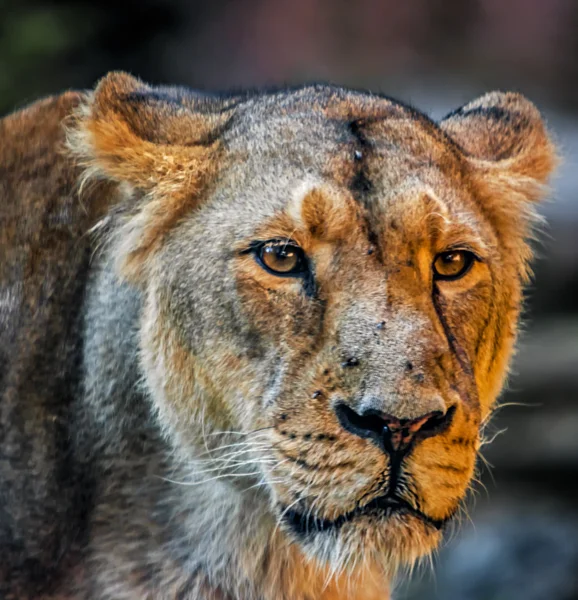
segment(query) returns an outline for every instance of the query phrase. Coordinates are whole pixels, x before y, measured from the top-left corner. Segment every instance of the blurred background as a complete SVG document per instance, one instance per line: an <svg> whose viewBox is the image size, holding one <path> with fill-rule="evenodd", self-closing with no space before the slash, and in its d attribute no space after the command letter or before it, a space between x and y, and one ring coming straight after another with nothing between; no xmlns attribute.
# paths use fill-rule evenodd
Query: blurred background
<svg viewBox="0 0 578 600"><path fill-rule="evenodd" d="M395 600L578 600L578 198L578 0L250 0L120 0L66 1L0 0L0 115L42 96L69 88L91 87L107 70L124 69L152 83L172 83L214 89L321 80L380 91L413 104L436 118L492 88L522 91L539 105L560 145L565 160L554 183L552 202L542 208L549 223L541 236L535 281L528 293L525 327L509 387L491 427L492 443L484 447L480 479L460 527L449 537L436 559L435 576L429 568L417 569L409 581L398 585Z"/></svg>

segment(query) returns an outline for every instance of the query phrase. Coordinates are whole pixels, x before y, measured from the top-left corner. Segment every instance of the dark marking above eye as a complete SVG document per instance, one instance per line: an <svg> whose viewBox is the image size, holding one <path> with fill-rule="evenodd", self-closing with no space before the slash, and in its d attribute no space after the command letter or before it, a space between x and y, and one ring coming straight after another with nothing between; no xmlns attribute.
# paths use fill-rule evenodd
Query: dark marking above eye
<svg viewBox="0 0 578 600"><path fill-rule="evenodd" d="M364 170L359 170L354 177L350 185L351 189L355 192L364 194L372 190L372 184Z"/></svg>
<svg viewBox="0 0 578 600"><path fill-rule="evenodd" d="M355 140L361 148L368 148L371 144L364 134L362 128L365 124L364 119L356 119L351 121L347 125L349 131L355 139ZM359 148L358 151L362 154Z"/></svg>
<svg viewBox="0 0 578 600"><path fill-rule="evenodd" d="M408 361L406 363L406 369L407 371L411 371L413 370L413 366L412 362Z"/></svg>
<svg viewBox="0 0 578 600"><path fill-rule="evenodd" d="M362 128L364 124L363 120L357 120L349 121L347 127L354 140L356 148L353 153L355 165L355 172L349 185L351 190L358 198L370 191L373 187L369 177L364 159L371 150L371 143L365 136Z"/></svg>
<svg viewBox="0 0 578 600"><path fill-rule="evenodd" d="M369 229L367 234L368 240L371 246L374 247L378 245L378 237L374 230Z"/></svg>

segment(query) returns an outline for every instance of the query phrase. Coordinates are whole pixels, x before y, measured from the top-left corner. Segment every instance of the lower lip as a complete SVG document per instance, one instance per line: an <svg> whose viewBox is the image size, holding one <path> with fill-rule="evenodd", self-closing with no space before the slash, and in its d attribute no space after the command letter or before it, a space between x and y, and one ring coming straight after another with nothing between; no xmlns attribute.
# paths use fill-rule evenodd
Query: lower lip
<svg viewBox="0 0 578 600"><path fill-rule="evenodd" d="M408 512L415 512L411 506L405 502L401 500L390 498L377 498L370 502L364 507L359 511L361 512L372 509L379 509L397 511L405 510Z"/></svg>
<svg viewBox="0 0 578 600"><path fill-rule="evenodd" d="M407 503L390 498L376 498L360 509L354 510L333 520L312 517L304 515L295 511L288 511L284 516L285 520L294 532L302 536L337 529L359 516L366 516L378 511L387 517L391 517L395 514L404 514L411 515L431 525L439 531L444 523L432 521L414 509Z"/></svg>

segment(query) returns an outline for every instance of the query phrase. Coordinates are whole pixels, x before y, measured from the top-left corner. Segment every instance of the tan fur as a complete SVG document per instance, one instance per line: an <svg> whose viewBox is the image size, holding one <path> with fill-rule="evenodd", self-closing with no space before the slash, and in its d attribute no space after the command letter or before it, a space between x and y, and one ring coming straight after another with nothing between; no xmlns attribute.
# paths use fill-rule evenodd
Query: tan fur
<svg viewBox="0 0 578 600"><path fill-rule="evenodd" d="M397 570L429 555L442 538L442 526L456 514L472 481L483 429L504 381L514 345L524 283L528 280L534 208L555 162L555 153L536 107L517 94L491 93L451 114L437 125L416 111L382 97L321 86L277 93L214 98L170 88L152 88L129 76L111 73L67 111L68 167L75 186L102 199L107 211L92 210L82 235L91 227L97 244L83 332L85 386L75 408L82 437L94 435L95 488L81 582L68 586L74 598L191 598L222 600L369 600L385 598ZM424 424L434 412L454 414L446 430L415 443L400 463L370 439L349 432L336 415L341 402L358 412L371 410ZM313 270L306 277L276 277L258 262L255 248L271 239L299 245ZM432 265L439 254L456 248L473 251L479 258L465 276L455 281L434 281ZM397 493L413 510L392 513L362 510L395 484ZM134 392L121 388L133 360ZM134 346L116 351L134 333ZM143 422L132 415L144 410Z"/></svg>

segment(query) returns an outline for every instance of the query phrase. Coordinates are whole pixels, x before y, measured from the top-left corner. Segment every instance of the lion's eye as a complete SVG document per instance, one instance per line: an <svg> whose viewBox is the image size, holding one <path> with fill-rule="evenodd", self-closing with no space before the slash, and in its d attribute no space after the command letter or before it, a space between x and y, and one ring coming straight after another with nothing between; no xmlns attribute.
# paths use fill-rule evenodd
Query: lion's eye
<svg viewBox="0 0 578 600"><path fill-rule="evenodd" d="M261 247L258 253L258 257L260 262L266 269L274 274L288 276L295 276L304 273L307 269L306 259L303 250L296 245L284 242L268 242Z"/></svg>
<svg viewBox="0 0 578 600"><path fill-rule="evenodd" d="M475 259L474 254L470 252L461 250L459 251L452 251L439 254L436 258L433 264L434 275L435 279L448 281L458 279L464 276L470 269Z"/></svg>

